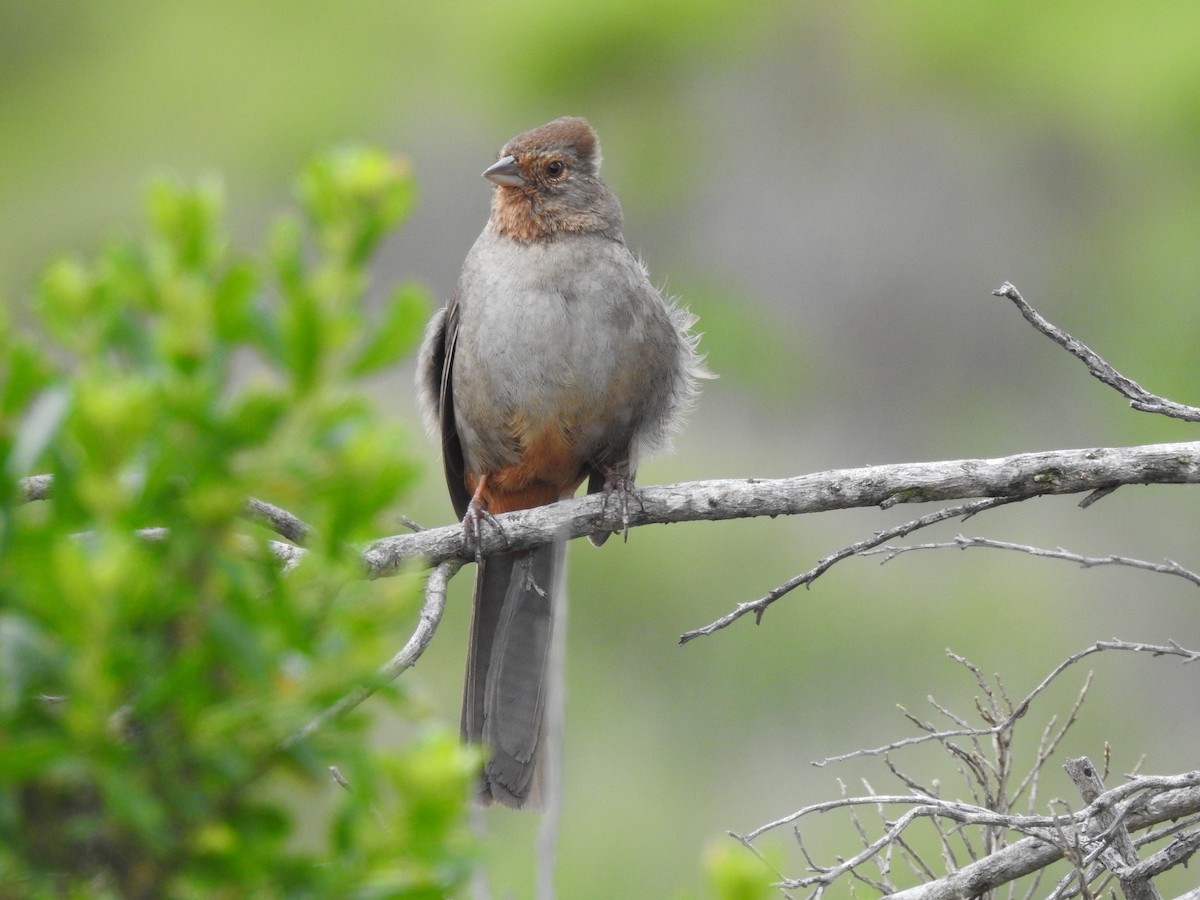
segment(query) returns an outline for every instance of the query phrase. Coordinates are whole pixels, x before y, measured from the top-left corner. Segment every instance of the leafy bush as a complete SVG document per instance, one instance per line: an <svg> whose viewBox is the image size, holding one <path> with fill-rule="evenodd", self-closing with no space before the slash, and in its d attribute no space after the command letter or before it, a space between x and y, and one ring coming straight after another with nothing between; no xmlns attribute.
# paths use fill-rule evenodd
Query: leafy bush
<svg viewBox="0 0 1200 900"><path fill-rule="evenodd" d="M303 173L298 192L303 215L278 221L261 256L235 254L223 229L220 186L156 183L149 192L147 237L113 244L89 262L63 258L47 267L21 334L0 320L0 875L0 896L443 896L464 878L474 852L464 816L474 758L455 738L407 709L397 688L384 692L414 724L411 744L373 752L362 712L344 717L301 741L284 741L350 688L370 680L404 635L419 594L415 576L365 581L355 543L389 532L385 515L415 476L396 424L372 410L360 382L411 351L428 308L422 291L409 285L395 291L381 316L371 317L364 303L367 263L383 236L406 218L416 195L404 165L376 151L346 150L317 160ZM313 529L298 565L284 567L273 551L273 534L244 515L251 495L299 514ZM329 778L334 764L346 785Z"/></svg>

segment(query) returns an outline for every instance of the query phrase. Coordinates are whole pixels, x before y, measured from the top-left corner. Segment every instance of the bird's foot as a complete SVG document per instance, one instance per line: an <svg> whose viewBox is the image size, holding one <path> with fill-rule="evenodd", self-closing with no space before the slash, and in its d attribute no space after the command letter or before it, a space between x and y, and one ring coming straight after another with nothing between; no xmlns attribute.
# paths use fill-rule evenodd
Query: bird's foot
<svg viewBox="0 0 1200 900"><path fill-rule="evenodd" d="M631 500L636 502L641 511L646 512L641 493L635 484L632 478L622 474L613 469L604 469L603 473L605 477L603 492L604 498L602 508L603 515L607 516L610 499L615 498L621 514L621 532L623 540L627 541L630 521Z"/></svg>
<svg viewBox="0 0 1200 900"><path fill-rule="evenodd" d="M501 524L488 510L485 501L476 495L470 501L462 521L464 550L468 553L472 553L477 564L482 563L482 548L484 533L484 523L493 528L500 534L503 540L507 543L507 537Z"/></svg>

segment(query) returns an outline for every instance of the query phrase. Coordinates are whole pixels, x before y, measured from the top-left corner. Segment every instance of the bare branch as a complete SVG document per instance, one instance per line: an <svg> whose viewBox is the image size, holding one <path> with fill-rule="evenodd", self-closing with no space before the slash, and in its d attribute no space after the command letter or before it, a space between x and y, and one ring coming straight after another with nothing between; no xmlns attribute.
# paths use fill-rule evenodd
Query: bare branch
<svg viewBox="0 0 1200 900"><path fill-rule="evenodd" d="M1183 819L1174 821L1169 826L1151 831L1139 836L1135 843L1140 847L1159 841L1168 836L1190 829L1196 828L1200 823L1200 814Z"/></svg>
<svg viewBox="0 0 1200 900"><path fill-rule="evenodd" d="M782 479L728 479L641 488L642 503L629 511L630 527L652 524L801 514L880 505L891 502L934 502L986 497L1024 498L1050 494L1081 493L1123 484L1200 483L1200 441L1121 448L1102 448L1039 452L994 459L974 459L924 463L906 463L829 471ZM589 495L534 509L498 515L505 533L486 528L481 545L484 555L527 549L564 537L573 538L604 529L621 530L620 511L604 508L602 495ZM371 577L391 576L408 562L420 560L430 565L463 555L462 529L456 524L416 533L392 536L376 541L362 554Z"/></svg>
<svg viewBox="0 0 1200 900"><path fill-rule="evenodd" d="M678 522L805 514L838 509L983 498L1017 500L1036 496L1083 493L1129 484L1169 484L1200 483L1200 442L1182 442L1128 447L1044 451L991 459L973 459L882 465L829 471L782 479L728 479L641 488L642 504L628 511L630 527ZM530 510L501 514L502 531L485 529L481 548L484 555L530 549L564 537L575 538L602 529L621 530L621 511L605 508L602 495L589 495ZM433 566L450 559L465 558L461 526L457 524L378 539L362 552L368 577L393 576L412 561ZM26 500L47 499L52 491L51 476L41 475L22 479L21 490Z"/></svg>
<svg viewBox="0 0 1200 900"><path fill-rule="evenodd" d="M306 523L288 511L251 496L244 504L244 516L259 522L294 544L301 547L306 546L312 530Z"/></svg>
<svg viewBox="0 0 1200 900"><path fill-rule="evenodd" d="M1019 552L1038 557L1062 560L1075 563L1084 568L1103 566L1120 566L1180 577L1200 587L1200 574L1184 567L1169 558L1160 563L1114 555L1099 557L1084 556L1061 548L1049 549L980 537L969 537L959 534L951 541L894 546L890 545L861 551L859 555L866 556L884 554L885 563L902 554L917 550L986 548Z"/></svg>
<svg viewBox="0 0 1200 900"><path fill-rule="evenodd" d="M378 688L398 677L401 673L415 664L431 641L440 623L445 607L448 582L464 563L460 560L446 560L430 573L425 590L425 600L420 612L418 625L404 646L378 671L376 681L361 686L345 696L281 743L281 749L285 750L312 734L330 720L341 717L356 707L376 692Z"/></svg>
<svg viewBox="0 0 1200 900"><path fill-rule="evenodd" d="M1127 900L1161 900L1161 895L1147 876L1131 877L1125 872L1127 867L1135 867L1139 860L1133 841L1125 825L1110 807L1096 812L1085 830L1095 833L1100 860L1109 871L1116 875ZM1085 802L1091 804L1104 794L1104 783L1090 760L1085 757L1065 759L1064 769L1076 786Z"/></svg>
<svg viewBox="0 0 1200 900"><path fill-rule="evenodd" d="M1139 880L1151 878L1178 865L1185 864L1200 848L1200 831L1193 831L1187 834L1180 835L1166 847L1136 864L1128 867L1117 875L1122 878Z"/></svg>
<svg viewBox="0 0 1200 900"><path fill-rule="evenodd" d="M1025 319L1040 332L1050 338L1084 363L1090 373L1096 378L1129 399L1131 407L1140 411L1155 413L1192 422L1200 422L1200 408L1184 405L1149 392L1139 384L1123 375L1087 346L1045 319L1028 304L1012 284L1005 282L1001 287L993 291L993 295L1007 297L1015 304Z"/></svg>
<svg viewBox="0 0 1200 900"><path fill-rule="evenodd" d="M243 508L243 517L259 522L294 544L301 547L305 545L311 533L311 528L292 513L254 497L246 498ZM20 479L21 501L27 503L52 499L54 475L49 474L40 474Z"/></svg>
<svg viewBox="0 0 1200 900"><path fill-rule="evenodd" d="M882 795L872 794L864 796L846 797L809 805L772 822L757 827L744 836L745 841L753 841L765 833L813 814L866 805L899 805L912 807L905 815L907 822L917 817L940 816L962 824L991 825L1032 832L1044 838L1044 833L1059 824L1073 822L1072 816L1023 816L999 813L981 806L919 794ZM882 847L883 843L878 840L869 846ZM1195 773L1196 781L1200 785L1200 773ZM1107 793L1104 797L1106 803L1110 802ZM856 865L870 857L862 857ZM895 830L896 822L891 827Z"/></svg>
<svg viewBox="0 0 1200 900"><path fill-rule="evenodd" d="M697 637L707 635L726 627L748 613L754 613L756 624L760 622L768 606L800 586L809 586L836 563L864 552L884 542L951 518L968 517L982 511L1022 499L1003 497L982 500L960 506L943 509L920 518L877 533L872 537L840 549L834 553L820 560L815 567L790 579L756 601L739 603L734 610L703 627L686 632L679 639L679 643L684 644Z"/></svg>
<svg viewBox="0 0 1200 900"><path fill-rule="evenodd" d="M1029 789L1028 808L1030 812L1035 808L1038 783L1042 769L1054 753L1061 741L1077 720L1081 708L1087 697L1093 678L1093 673L1089 672L1063 725L1054 734L1054 729L1058 721L1057 716L1051 717L1039 741L1034 763L1026 777L1021 781L1012 797L1012 803L1018 800Z"/></svg>

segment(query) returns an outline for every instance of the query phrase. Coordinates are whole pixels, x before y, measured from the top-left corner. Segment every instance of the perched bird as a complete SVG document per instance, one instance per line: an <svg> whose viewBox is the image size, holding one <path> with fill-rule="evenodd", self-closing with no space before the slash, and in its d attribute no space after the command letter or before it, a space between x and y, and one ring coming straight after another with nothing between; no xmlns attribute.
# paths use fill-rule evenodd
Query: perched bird
<svg viewBox="0 0 1200 900"><path fill-rule="evenodd" d="M490 220L468 254L451 300L428 324L420 356L418 385L427 424L440 441L450 496L468 540L478 546L480 530L495 514L549 504L572 495L586 479L589 491L616 495L626 515L640 456L662 444L697 394L696 378L708 376L690 330L695 317L663 298L623 239L621 204L598 174L601 157L597 135L583 118L563 117L512 138L482 175L494 183ZM462 738L488 748L479 795L513 807L539 804L538 754L548 687L547 661L556 607L564 601L565 544L561 541L538 549L478 560L462 716ZM609 534L605 532L590 536L598 546Z"/></svg>

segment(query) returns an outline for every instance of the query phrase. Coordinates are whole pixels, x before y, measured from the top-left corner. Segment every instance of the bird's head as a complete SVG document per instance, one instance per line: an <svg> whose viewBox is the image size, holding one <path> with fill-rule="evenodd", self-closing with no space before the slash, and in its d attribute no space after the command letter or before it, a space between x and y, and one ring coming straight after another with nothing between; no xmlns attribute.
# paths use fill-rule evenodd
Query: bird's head
<svg viewBox="0 0 1200 900"><path fill-rule="evenodd" d="M517 240L528 241L552 238L566 234L597 233L620 234L621 214L619 203L599 175L601 156L597 134L583 118L563 117L512 138L502 149L496 162L482 173L496 185L492 211L492 225L502 233Z"/></svg>

